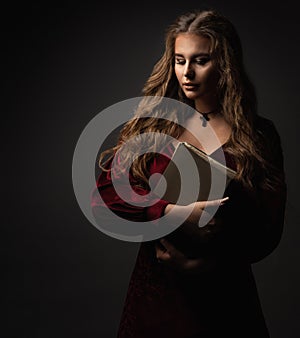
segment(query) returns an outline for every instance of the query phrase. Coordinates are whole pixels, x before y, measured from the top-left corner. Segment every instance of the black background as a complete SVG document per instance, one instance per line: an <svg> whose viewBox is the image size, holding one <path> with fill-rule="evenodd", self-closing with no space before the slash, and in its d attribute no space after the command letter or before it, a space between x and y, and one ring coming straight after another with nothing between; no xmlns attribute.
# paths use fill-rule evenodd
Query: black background
<svg viewBox="0 0 300 338"><path fill-rule="evenodd" d="M267 322L273 338L293 338L300 335L299 270L299 213L298 200L299 178L297 169L299 112L299 20L295 6L290 0L278 4L261 1L236 2L230 1L196 1L148 2L136 4L132 2L93 4L83 2L79 5L43 1L39 3L30 2L2 7L2 69L4 76L2 127L3 144L2 161L5 205L3 215L2 257L6 259L2 266L3 280L7 282L2 289L4 309L7 316L0 330L0 337L58 337L115 337L129 277L135 260L138 244L122 242L101 234L82 214L73 192L72 181L72 157L76 143L84 127L101 110L124 99L139 96L143 85L157 59L161 56L165 29L178 14L203 5L215 7L232 20L239 32L243 43L247 68L258 92L260 114L273 120L282 138L288 187L288 198L285 230L279 247L268 258L253 266Z"/></svg>

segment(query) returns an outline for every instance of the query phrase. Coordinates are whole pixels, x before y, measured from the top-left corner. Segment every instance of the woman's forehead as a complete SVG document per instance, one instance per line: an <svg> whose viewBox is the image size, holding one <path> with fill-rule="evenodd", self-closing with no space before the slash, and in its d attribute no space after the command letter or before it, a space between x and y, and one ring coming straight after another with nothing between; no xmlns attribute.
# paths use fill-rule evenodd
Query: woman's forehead
<svg viewBox="0 0 300 338"><path fill-rule="evenodd" d="M195 34L189 33L182 33L177 36L175 40L175 53L178 54L188 54L186 55L198 53L199 54L210 54L211 50L211 42L209 38L202 35Z"/></svg>

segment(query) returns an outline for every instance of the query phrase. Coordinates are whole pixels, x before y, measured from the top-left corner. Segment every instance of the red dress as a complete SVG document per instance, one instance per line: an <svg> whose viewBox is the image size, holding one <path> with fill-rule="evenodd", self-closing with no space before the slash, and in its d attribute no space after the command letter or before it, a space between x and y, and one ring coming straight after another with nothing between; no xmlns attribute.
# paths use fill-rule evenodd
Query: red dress
<svg viewBox="0 0 300 338"><path fill-rule="evenodd" d="M155 240L141 243L136 263L131 277L118 333L118 338L193 338L223 337L256 338L264 338L269 337L258 296L255 282L251 268L251 264L267 256L278 244L282 231L285 203L285 183L282 191L268 194L261 193L252 194L234 180L229 185L224 195L230 197L230 202L218 210L217 215L223 219L223 230L203 252L204 255L215 257L217 263L214 269L190 275L178 272L157 261L155 253ZM103 199L110 209L133 220L142 221L160 218L168 202L161 200L152 206L143 208L128 206L116 193L112 185L110 173L102 172L98 180L98 191L93 195L92 206L95 217L100 216L102 204L97 196L99 191ZM271 151L269 160L283 173L283 161L279 137L272 123L265 119L259 118L257 125L267 137ZM164 154L154 158L150 165L150 175L156 172L163 173L174 148L169 147ZM211 155L217 159L223 149L227 165L235 170L234 160L224 149L219 148ZM142 195L147 192L137 188ZM274 217L274 209L277 213Z"/></svg>

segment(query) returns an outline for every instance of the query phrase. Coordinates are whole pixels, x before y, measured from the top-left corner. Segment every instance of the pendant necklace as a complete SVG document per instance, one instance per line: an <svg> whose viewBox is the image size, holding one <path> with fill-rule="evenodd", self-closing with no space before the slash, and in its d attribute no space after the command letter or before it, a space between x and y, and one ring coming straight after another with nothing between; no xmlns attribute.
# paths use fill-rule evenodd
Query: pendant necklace
<svg viewBox="0 0 300 338"><path fill-rule="evenodd" d="M207 121L211 120L210 119L208 115L216 112L218 113L218 108L211 111L207 112L200 112L201 116L200 114L200 118L202 119L202 126L205 127L207 126Z"/></svg>

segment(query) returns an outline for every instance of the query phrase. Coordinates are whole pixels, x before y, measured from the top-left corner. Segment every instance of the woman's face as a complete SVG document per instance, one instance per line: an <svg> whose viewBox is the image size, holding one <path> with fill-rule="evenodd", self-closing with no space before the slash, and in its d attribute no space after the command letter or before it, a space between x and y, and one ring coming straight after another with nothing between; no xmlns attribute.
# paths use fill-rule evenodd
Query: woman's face
<svg viewBox="0 0 300 338"><path fill-rule="evenodd" d="M210 52L210 47L211 43L209 39L203 36L189 33L183 33L178 35L175 41L175 72L180 86L187 97L188 98L195 101L196 105L202 101L204 103L212 103L213 100L217 101L217 85L219 77L218 71L214 61Z"/></svg>

